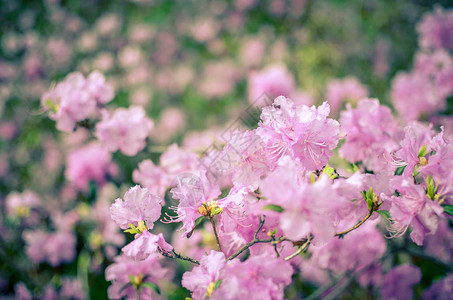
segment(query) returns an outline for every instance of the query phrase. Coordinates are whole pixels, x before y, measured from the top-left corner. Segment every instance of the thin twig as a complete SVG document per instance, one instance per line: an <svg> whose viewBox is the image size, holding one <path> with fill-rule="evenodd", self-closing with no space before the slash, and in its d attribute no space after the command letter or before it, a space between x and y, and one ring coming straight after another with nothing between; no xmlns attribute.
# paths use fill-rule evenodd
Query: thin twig
<svg viewBox="0 0 453 300"><path fill-rule="evenodd" d="M277 245L277 244L287 240L286 237L281 237L277 239L273 237L268 239L262 240L259 239L258 236L259 231L261 230L264 224L265 219L264 218L260 218L260 222L258 227L254 234L254 239L250 242L241 247L240 249L229 257L228 256L227 260L231 260L235 258L245 251L246 250L255 244L260 243L272 243L272 245Z"/></svg>
<svg viewBox="0 0 453 300"><path fill-rule="evenodd" d="M310 244L312 236L310 234L309 236L304 244L302 244L296 252L285 258L283 259L286 261L287 261L295 257L304 251L307 250Z"/></svg>
<svg viewBox="0 0 453 300"><path fill-rule="evenodd" d="M158 251L164 256L170 258L174 258L191 262L192 263L198 265L200 265L199 261L196 260L189 257L184 256L178 253L173 249L171 253L158 248Z"/></svg>
<svg viewBox="0 0 453 300"><path fill-rule="evenodd" d="M219 251L222 251L220 242L218 234L216 228L215 222L213 218L214 217L209 216L210 221L213 228L214 233Z"/></svg>
<svg viewBox="0 0 453 300"><path fill-rule="evenodd" d="M365 218L355 225L349 229L345 231L340 232L335 234L335 236L337 236L341 237L346 234L356 229L362 225L364 223L370 218L374 211L374 209L370 209L368 214Z"/></svg>

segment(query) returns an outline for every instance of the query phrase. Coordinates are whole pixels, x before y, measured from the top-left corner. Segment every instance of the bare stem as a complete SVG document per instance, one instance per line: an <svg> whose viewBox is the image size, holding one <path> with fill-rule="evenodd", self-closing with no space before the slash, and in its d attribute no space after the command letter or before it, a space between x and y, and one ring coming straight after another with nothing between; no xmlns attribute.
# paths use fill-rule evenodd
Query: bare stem
<svg viewBox="0 0 453 300"><path fill-rule="evenodd" d="M287 261L295 257L304 251L307 250L310 244L312 238L310 234L309 236L306 241L306 242L301 245L296 252L285 258L283 259L286 261Z"/></svg>
<svg viewBox="0 0 453 300"><path fill-rule="evenodd" d="M349 229L348 230L336 233L335 236L337 236L341 237L346 234L356 229L362 225L364 223L370 218L374 211L374 209L370 209L368 214L365 218L355 225Z"/></svg>
<svg viewBox="0 0 453 300"><path fill-rule="evenodd" d="M196 260L189 257L184 256L178 253L173 249L172 252L168 252L158 248L158 251L164 256L170 258L183 260L188 261L194 264L199 265L200 265L199 261Z"/></svg>
<svg viewBox="0 0 453 300"><path fill-rule="evenodd" d="M220 242L218 234L216 228L215 222L213 218L214 217L209 216L210 221L213 228L214 233L219 251L222 251Z"/></svg>

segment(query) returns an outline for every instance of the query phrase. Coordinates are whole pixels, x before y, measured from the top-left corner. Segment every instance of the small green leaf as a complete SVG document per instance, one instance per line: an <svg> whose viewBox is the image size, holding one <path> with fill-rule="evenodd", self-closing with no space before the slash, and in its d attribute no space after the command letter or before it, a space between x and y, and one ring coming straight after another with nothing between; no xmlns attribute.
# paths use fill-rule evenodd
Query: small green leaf
<svg viewBox="0 0 453 300"><path fill-rule="evenodd" d="M195 227L201 224L203 221L205 217L206 216L202 216L198 218L197 218L195 222Z"/></svg>
<svg viewBox="0 0 453 300"><path fill-rule="evenodd" d="M403 173L406 167L407 166L400 166L402 167L398 167L395 171L394 175L399 176L401 176Z"/></svg>
<svg viewBox="0 0 453 300"><path fill-rule="evenodd" d="M387 210L378 210L380 211L375 211L387 220L389 220L391 216L390 215L389 211Z"/></svg>
<svg viewBox="0 0 453 300"><path fill-rule="evenodd" d="M315 174L313 173L311 173L311 177L310 178L311 184L315 183L316 179L315 181Z"/></svg>
<svg viewBox="0 0 453 300"><path fill-rule="evenodd" d="M284 209L280 206L278 205L270 204L265 206L264 205L263 210L272 210L278 212L283 212Z"/></svg>
<svg viewBox="0 0 453 300"><path fill-rule="evenodd" d="M155 291L156 293L160 294L161 292L160 288L155 283L151 282L145 282L140 286L146 287L150 289Z"/></svg>
<svg viewBox="0 0 453 300"><path fill-rule="evenodd" d="M428 153L427 149L427 145L426 144L421 147L420 148L418 152L418 158L423 157Z"/></svg>
<svg viewBox="0 0 453 300"><path fill-rule="evenodd" d="M442 205L444 209L444 212L448 214L453 216L453 205L452 205L444 204L446 205Z"/></svg>
<svg viewBox="0 0 453 300"><path fill-rule="evenodd" d="M220 285L222 281L221 279L220 279L216 281L214 286L214 290L216 290Z"/></svg>
<svg viewBox="0 0 453 300"><path fill-rule="evenodd" d="M221 213L223 210L223 208L219 207L217 207L211 210L211 216L217 215Z"/></svg>

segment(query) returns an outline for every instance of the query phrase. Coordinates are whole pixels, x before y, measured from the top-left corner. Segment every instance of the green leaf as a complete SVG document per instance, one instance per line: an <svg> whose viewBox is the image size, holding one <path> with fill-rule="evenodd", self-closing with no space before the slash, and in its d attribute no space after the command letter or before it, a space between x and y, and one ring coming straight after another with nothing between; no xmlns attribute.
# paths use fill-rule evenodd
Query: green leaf
<svg viewBox="0 0 453 300"><path fill-rule="evenodd" d="M316 179L315 181L315 174L313 173L311 173L311 177L310 178L311 184L315 183Z"/></svg>
<svg viewBox="0 0 453 300"><path fill-rule="evenodd" d="M427 145L426 144L421 147L420 148L418 152L418 158L423 157L428 153L427 149Z"/></svg>
<svg viewBox="0 0 453 300"><path fill-rule="evenodd" d="M270 204L265 206L264 205L263 210L272 210L278 212L283 212L284 209L280 206L278 205Z"/></svg>
<svg viewBox="0 0 453 300"><path fill-rule="evenodd" d="M216 281L214 286L214 290L216 290L220 285L222 281L221 279L220 279Z"/></svg>
<svg viewBox="0 0 453 300"><path fill-rule="evenodd" d="M161 292L160 288L154 283L152 282L145 282L140 286L146 287L150 289L155 291L156 293L160 294Z"/></svg>
<svg viewBox="0 0 453 300"><path fill-rule="evenodd" d="M223 208L219 207L217 207L211 210L211 216L217 215L221 213L223 210Z"/></svg>
<svg viewBox="0 0 453 300"><path fill-rule="evenodd" d="M453 216L453 205L452 205L444 204L446 205L442 205L444 209L444 212L448 214Z"/></svg>
<svg viewBox="0 0 453 300"><path fill-rule="evenodd" d="M205 217L206 216L202 216L198 218L197 218L195 222L195 227L201 224L203 221Z"/></svg>
<svg viewBox="0 0 453 300"><path fill-rule="evenodd" d="M389 220L391 216L388 210L378 210L380 211L375 211L387 220Z"/></svg>
<svg viewBox="0 0 453 300"><path fill-rule="evenodd" d="M398 167L395 171L394 175L399 176L401 176L403 173L406 167L407 166L400 166L402 167Z"/></svg>

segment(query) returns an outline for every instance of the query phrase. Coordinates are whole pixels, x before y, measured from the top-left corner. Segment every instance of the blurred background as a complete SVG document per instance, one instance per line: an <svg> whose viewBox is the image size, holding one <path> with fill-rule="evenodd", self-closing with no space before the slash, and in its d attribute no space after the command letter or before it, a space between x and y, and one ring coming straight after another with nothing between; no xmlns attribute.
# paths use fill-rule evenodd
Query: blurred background
<svg viewBox="0 0 453 300"><path fill-rule="evenodd" d="M333 0L328 1L298 0L166 1L162 0L100 1L57 0L37 1L0 0L0 186L0 294L17 296L25 285L33 294L44 295L48 284L57 288L64 287L72 298L105 299L108 285L104 277L104 271L125 238L109 249L96 241L100 217L92 212L101 197L112 200L133 184L132 172L144 158L158 159L162 149L175 142L189 149L205 150L219 134L250 105L259 106L263 92L272 97L284 94L298 103L319 104L326 100L331 102L333 116L337 115L344 99L371 96L392 107L392 80L398 72L411 70L418 45L417 25L428 11L453 7L453 1ZM110 106L127 107L132 104L143 106L155 124L146 150L134 157L127 157L118 152L112 156L116 166L114 184L98 190L93 184L88 191L80 191L68 185L65 179L66 154L93 136L89 131L81 129L69 135L56 131L54 122L41 109L40 96L70 72L79 71L86 75L98 69L115 88L115 97ZM68 254L65 264L40 264L31 266L25 250L27 246L26 229L38 227L60 228L59 222L71 224L71 215L77 224L73 241L75 253ZM18 216L8 212L8 200L14 190L19 198L40 198L39 217L33 218L33 211L24 211ZM66 244L62 243L53 251L65 251ZM175 292L175 299L187 294ZM24 195L25 191L32 191L33 195Z"/></svg>

